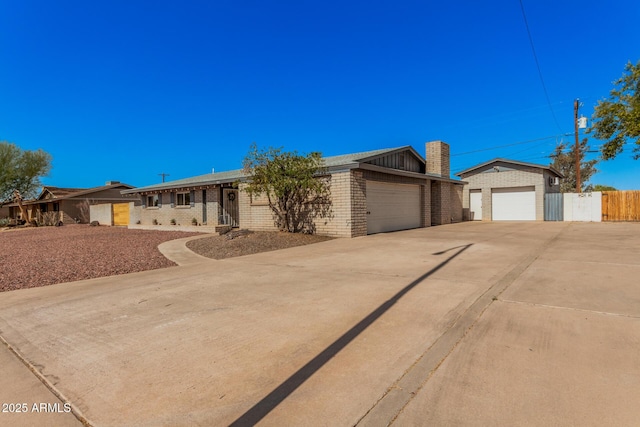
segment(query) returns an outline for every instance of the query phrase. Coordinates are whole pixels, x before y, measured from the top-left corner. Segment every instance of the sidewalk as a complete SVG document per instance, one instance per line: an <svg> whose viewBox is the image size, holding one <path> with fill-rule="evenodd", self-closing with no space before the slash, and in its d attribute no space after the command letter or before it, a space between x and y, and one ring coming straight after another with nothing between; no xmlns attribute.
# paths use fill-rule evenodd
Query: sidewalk
<svg viewBox="0 0 640 427"><path fill-rule="evenodd" d="M70 412L71 408L51 392L45 385L14 353L4 341L0 340L0 366L2 370L0 377L0 402L2 406L0 414L0 425L9 426L73 427L80 427L84 425Z"/></svg>

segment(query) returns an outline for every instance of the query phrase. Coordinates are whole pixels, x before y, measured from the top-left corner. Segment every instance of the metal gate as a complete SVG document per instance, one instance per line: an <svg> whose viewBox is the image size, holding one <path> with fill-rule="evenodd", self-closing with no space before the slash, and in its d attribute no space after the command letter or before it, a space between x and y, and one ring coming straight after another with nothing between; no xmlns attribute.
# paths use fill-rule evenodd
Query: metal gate
<svg viewBox="0 0 640 427"><path fill-rule="evenodd" d="M545 193L544 214L544 221L563 221L563 213L564 209L563 204L563 193Z"/></svg>
<svg viewBox="0 0 640 427"><path fill-rule="evenodd" d="M233 227L238 227L239 225L238 193L238 190L232 189L223 189L222 214L219 220L219 224L226 225L230 225Z"/></svg>

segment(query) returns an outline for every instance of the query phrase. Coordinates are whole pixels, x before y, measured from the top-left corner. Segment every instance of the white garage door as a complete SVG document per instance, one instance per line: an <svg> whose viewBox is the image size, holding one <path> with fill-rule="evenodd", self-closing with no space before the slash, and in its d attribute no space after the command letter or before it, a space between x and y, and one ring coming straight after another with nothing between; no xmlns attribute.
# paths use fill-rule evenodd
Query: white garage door
<svg viewBox="0 0 640 427"><path fill-rule="evenodd" d="M492 219L497 221L502 220L536 220L536 204L535 191L534 187L520 187L518 188L492 189Z"/></svg>
<svg viewBox="0 0 640 427"><path fill-rule="evenodd" d="M367 234L370 234L407 229L416 228L421 226L420 192L418 185L395 184L367 181L366 186L367 216Z"/></svg>

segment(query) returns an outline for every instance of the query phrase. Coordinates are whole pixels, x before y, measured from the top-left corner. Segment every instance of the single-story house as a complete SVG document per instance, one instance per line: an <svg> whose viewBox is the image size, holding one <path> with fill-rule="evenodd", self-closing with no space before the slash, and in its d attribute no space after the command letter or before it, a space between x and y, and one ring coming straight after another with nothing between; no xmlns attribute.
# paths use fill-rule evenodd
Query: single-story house
<svg viewBox="0 0 640 427"><path fill-rule="evenodd" d="M125 202L129 203L132 198L121 194L121 191L134 188L133 186L115 181L107 181L104 186L89 188L64 188L49 186L44 186L38 196L33 200L26 200L22 202L28 218L21 218L21 213L18 204L15 202L8 204L10 217L16 219L35 220L40 224L46 224L53 225L60 222L67 223L89 223L89 207L96 204Z"/></svg>
<svg viewBox="0 0 640 427"><path fill-rule="evenodd" d="M0 205L0 219L9 218L10 216L10 211L8 206Z"/></svg>
<svg viewBox="0 0 640 427"><path fill-rule="evenodd" d="M471 220L531 220L544 221L544 214L545 193L560 193L560 180L564 177L560 172L549 166L511 160L500 158L496 158L455 174L465 181L463 192L463 205Z"/></svg>
<svg viewBox="0 0 640 427"><path fill-rule="evenodd" d="M353 237L376 233L445 224L462 220L462 182L449 177L449 145L440 141L426 142L426 160L411 146L384 149L323 158L330 186L331 213L328 217L316 218L313 225L317 234L341 237ZM122 191L123 194L138 194L142 203L134 215L142 226L157 224L169 225L173 219L178 225L205 224L209 226L225 225L255 230L276 230L273 215L263 197L253 198L242 189L247 177L242 170L214 173Z"/></svg>

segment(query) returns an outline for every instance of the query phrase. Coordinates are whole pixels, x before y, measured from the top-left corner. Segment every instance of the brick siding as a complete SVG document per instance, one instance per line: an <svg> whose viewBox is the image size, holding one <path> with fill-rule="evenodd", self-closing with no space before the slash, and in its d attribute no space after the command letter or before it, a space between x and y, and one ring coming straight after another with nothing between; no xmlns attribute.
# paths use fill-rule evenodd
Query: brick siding
<svg viewBox="0 0 640 427"><path fill-rule="evenodd" d="M441 141L434 141L426 143L426 172L449 178L450 174L450 164L449 145Z"/></svg>
<svg viewBox="0 0 640 427"><path fill-rule="evenodd" d="M534 187L536 194L536 220L540 221L544 220L544 197L545 191L550 192L558 192L558 186L549 186L548 181L550 174L543 169L517 165L509 165L510 170L504 170L496 171L490 166L485 169L472 174L463 176L462 179L469 183L463 187L463 208L468 211L470 203L470 190L481 190L482 194L482 220L492 220L492 189L503 188Z"/></svg>
<svg viewBox="0 0 640 427"><path fill-rule="evenodd" d="M463 197L463 185L451 185L451 189L450 202L451 208L450 212L451 218L451 222L460 222L464 220Z"/></svg>
<svg viewBox="0 0 640 427"><path fill-rule="evenodd" d="M366 200L363 192L358 189L364 186L360 171L333 173L329 178L329 183L331 195L331 210L328 216L324 218L316 218L313 222L316 234L338 237L353 237L366 234L366 221L363 226L361 220L354 224L351 216L362 217L366 214ZM272 231L277 229L273 214L264 197L258 198L251 198L243 189L245 185L241 185L239 198L240 220L240 227L258 231ZM356 195L352 204L352 193L361 193Z"/></svg>
<svg viewBox="0 0 640 427"><path fill-rule="evenodd" d="M172 219L175 219L177 225L190 226L194 217L199 224L203 224L203 206L202 189L198 189L194 191L194 197L195 201L194 206L177 206L171 207L171 192L167 192L159 193L160 206L156 207L142 206L136 206L132 224L136 224L139 220L141 225L153 225L155 219L159 224L166 225L170 225ZM206 189L206 197L207 225L217 225L220 211L219 206L219 187L211 187ZM143 195L145 201L148 195Z"/></svg>

